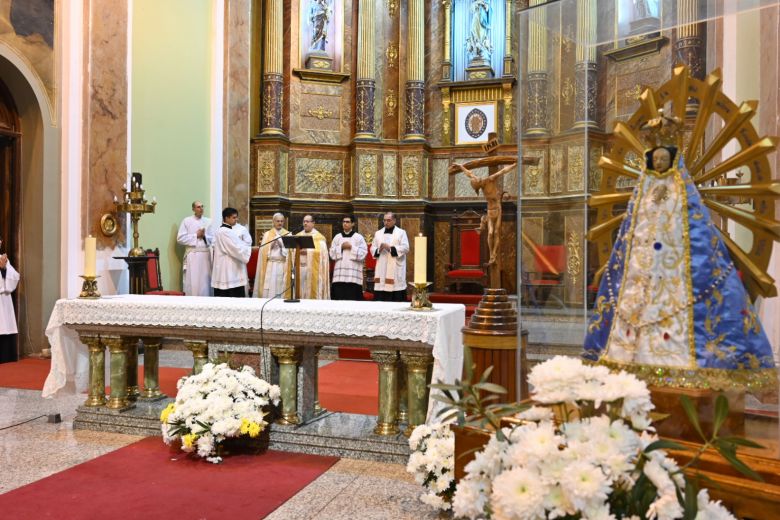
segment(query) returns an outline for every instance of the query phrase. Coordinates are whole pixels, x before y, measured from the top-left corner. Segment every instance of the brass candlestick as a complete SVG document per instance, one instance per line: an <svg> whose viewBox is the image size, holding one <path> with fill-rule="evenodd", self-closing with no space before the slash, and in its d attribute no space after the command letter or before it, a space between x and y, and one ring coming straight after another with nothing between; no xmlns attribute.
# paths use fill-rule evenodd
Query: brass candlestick
<svg viewBox="0 0 780 520"><path fill-rule="evenodd" d="M133 247L127 255L131 257L137 257L144 256L145 252L139 245L139 241L138 222L143 214L150 213L154 213L157 202L155 197L150 204L144 197L144 192L143 185L138 182L132 183L130 192L123 186L123 196L122 201L117 200L115 196L114 202L117 213L126 213L130 214L133 230Z"/></svg>
<svg viewBox="0 0 780 520"><path fill-rule="evenodd" d="M420 283L414 282L416 283L410 283L414 289L410 309L416 311L429 311L433 310L433 306L428 298L427 289L433 282L426 282Z"/></svg>
<svg viewBox="0 0 780 520"><path fill-rule="evenodd" d="M101 295L97 289L97 279L100 276L94 276L80 275L84 280L79 298L86 299L97 299L101 297Z"/></svg>

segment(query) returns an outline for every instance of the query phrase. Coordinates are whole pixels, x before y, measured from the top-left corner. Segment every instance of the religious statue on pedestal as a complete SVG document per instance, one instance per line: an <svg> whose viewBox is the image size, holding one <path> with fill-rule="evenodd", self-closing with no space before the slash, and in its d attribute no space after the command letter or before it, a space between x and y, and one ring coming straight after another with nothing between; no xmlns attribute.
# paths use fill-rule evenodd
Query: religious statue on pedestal
<svg viewBox="0 0 780 520"><path fill-rule="evenodd" d="M311 32L311 41L309 49L316 51L324 51L327 43L327 36L328 24L332 15L332 0L311 0L309 8L309 14L308 19Z"/></svg>
<svg viewBox="0 0 780 520"><path fill-rule="evenodd" d="M776 294L774 283L762 269L765 248L771 250L771 240L780 239L780 223L774 220L774 200L780 192L780 183L772 182L766 154L775 150L776 140L769 138L759 139L749 121L757 105L752 101L738 107L719 91L720 79L717 72L702 82L689 77L685 67L676 68L672 79L657 92L647 89L640 98L643 107L628 122L616 125L617 146L598 163L609 173L600 193L589 202L600 210L589 237L603 253L615 226L620 228L602 273L595 309L589 323L585 343L585 358L640 374L657 386L754 389L776 385L777 379L771 347L756 314L751 296ZM726 219L734 220L753 232L753 249L746 253L728 236ZM699 111L686 148L682 123L689 92L697 92ZM744 149L709 170L704 168L733 137ZM700 146L709 118L716 111L726 124L706 147ZM742 166L751 169L750 185L734 185L725 174ZM632 193L617 193L615 179L622 174L637 179ZM628 151L641 152L645 162L639 171L620 160ZM614 204L627 202L625 216L612 214ZM674 103L673 116L658 108L667 102ZM755 211L743 209L747 200Z"/></svg>
<svg viewBox="0 0 780 520"><path fill-rule="evenodd" d="M466 70L468 79L485 79L493 76L493 71L490 65L491 55L493 48L490 38L490 4L489 0L473 0L471 4L472 17L469 35L466 39L466 46L470 59Z"/></svg>

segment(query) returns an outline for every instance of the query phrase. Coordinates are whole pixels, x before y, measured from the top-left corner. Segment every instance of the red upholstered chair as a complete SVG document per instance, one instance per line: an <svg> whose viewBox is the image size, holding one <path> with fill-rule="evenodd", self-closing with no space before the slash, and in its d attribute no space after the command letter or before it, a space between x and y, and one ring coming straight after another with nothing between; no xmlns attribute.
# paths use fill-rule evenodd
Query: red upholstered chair
<svg viewBox="0 0 780 520"><path fill-rule="evenodd" d="M252 295L254 286L256 282L255 277L257 270L259 248L255 246L256 247L252 247L250 258L247 264L248 286L248 294Z"/></svg>
<svg viewBox="0 0 780 520"><path fill-rule="evenodd" d="M466 283L478 285L482 288L487 287L489 283L488 279L486 238L480 231L481 215L473 210L468 210L462 214L454 216L451 222L451 262L448 266L448 271L445 275L445 285L448 292L454 284L456 292L460 292L461 284Z"/></svg>
<svg viewBox="0 0 780 520"><path fill-rule="evenodd" d="M369 300L366 296L368 294L372 295L371 296L370 300L373 300L374 280L376 261L371 252L371 245L368 243L368 252L365 258L364 265L364 299Z"/></svg>
<svg viewBox="0 0 780 520"><path fill-rule="evenodd" d="M160 267L159 262L159 249L155 248L154 250L146 250L147 262L147 286L144 294L151 295L185 296L185 294L180 291L164 290L162 284Z"/></svg>
<svg viewBox="0 0 780 520"><path fill-rule="evenodd" d="M563 278L566 267L566 250L564 245L534 245L531 249L533 256L533 270L523 274L523 285L529 300L535 307L546 305L548 299L552 299L561 307L565 306L561 298L563 289Z"/></svg>

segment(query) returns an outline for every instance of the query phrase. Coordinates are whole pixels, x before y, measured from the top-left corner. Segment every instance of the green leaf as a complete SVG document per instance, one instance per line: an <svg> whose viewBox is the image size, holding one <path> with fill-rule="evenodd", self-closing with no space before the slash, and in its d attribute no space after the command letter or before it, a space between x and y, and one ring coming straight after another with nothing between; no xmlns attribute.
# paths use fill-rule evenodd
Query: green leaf
<svg viewBox="0 0 780 520"><path fill-rule="evenodd" d="M717 396L715 406L715 413L713 429L713 435L716 436L728 416L729 410L728 399L723 395L721 394Z"/></svg>
<svg viewBox="0 0 780 520"><path fill-rule="evenodd" d="M693 479L686 479L685 490L685 498L684 503L682 503L684 510L684 519L695 519L698 511L697 489Z"/></svg>
<svg viewBox="0 0 780 520"><path fill-rule="evenodd" d="M680 397L680 402L690 422L694 427L702 439L706 442L708 439L704 435L702 430L698 419L698 415L695 407L692 402L688 396L684 395Z"/></svg>
<svg viewBox="0 0 780 520"><path fill-rule="evenodd" d="M715 445L719 452L732 466L735 469L741 473L755 480L763 482L764 480L761 476L743 462L739 460L735 453L736 449L733 445L724 445L717 441Z"/></svg>
<svg viewBox="0 0 780 520"><path fill-rule="evenodd" d="M506 394L507 390L503 387L497 384L488 382L481 382L483 383L478 383L473 386L477 389L482 390L496 394Z"/></svg>
<svg viewBox="0 0 780 520"><path fill-rule="evenodd" d="M450 391L457 391L461 390L462 385L452 384L436 383L438 384L432 384L428 386L433 389L443 390Z"/></svg>
<svg viewBox="0 0 780 520"><path fill-rule="evenodd" d="M752 448L763 449L766 447L753 441L745 438L729 436L730 437L722 437L718 439L721 441L731 443L735 445L748 447Z"/></svg>
<svg viewBox="0 0 780 520"><path fill-rule="evenodd" d="M670 440L661 439L651 443L645 448L644 452L649 453L655 450L660 449L685 450L688 450L685 446Z"/></svg>
<svg viewBox="0 0 780 520"><path fill-rule="evenodd" d="M494 368L492 365L486 369L483 373L480 379L480 383L487 382Z"/></svg>

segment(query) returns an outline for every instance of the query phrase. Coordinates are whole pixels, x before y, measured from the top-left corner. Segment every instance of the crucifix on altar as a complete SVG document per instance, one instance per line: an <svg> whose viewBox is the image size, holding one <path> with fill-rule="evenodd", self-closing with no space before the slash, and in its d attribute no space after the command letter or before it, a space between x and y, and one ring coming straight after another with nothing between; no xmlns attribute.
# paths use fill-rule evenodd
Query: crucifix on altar
<svg viewBox="0 0 780 520"><path fill-rule="evenodd" d="M469 161L464 164L452 164L449 169L449 174L454 175L462 172L469 177L472 188L479 194L480 189L484 194L487 204L487 213L481 217L480 233L487 233L487 240L489 251L488 269L490 289L501 289L501 259L500 254L502 211L502 203L504 196L507 192L503 190L499 182L501 178L515 168L518 160L516 156L506 156L498 155L499 142L496 133L491 132L488 137L488 142L482 145L482 149L487 153L488 157ZM539 157L522 157L522 165L538 165ZM488 174L485 178L475 175L472 169L488 166Z"/></svg>

